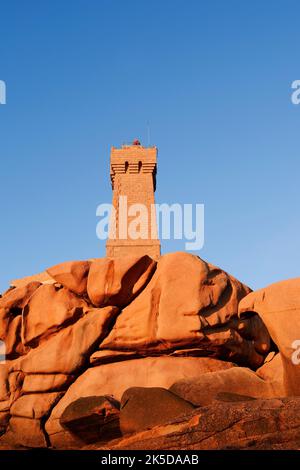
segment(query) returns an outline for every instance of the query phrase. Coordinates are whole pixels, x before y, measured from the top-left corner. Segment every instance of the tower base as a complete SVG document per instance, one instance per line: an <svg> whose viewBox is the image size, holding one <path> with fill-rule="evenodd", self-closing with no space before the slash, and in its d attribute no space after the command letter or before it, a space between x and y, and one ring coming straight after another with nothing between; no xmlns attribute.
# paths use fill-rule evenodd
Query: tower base
<svg viewBox="0 0 300 470"><path fill-rule="evenodd" d="M132 241L124 240L108 240L106 244L106 256L111 257L136 256L140 256L147 255L153 259L158 260L160 256L160 240L136 240Z"/></svg>

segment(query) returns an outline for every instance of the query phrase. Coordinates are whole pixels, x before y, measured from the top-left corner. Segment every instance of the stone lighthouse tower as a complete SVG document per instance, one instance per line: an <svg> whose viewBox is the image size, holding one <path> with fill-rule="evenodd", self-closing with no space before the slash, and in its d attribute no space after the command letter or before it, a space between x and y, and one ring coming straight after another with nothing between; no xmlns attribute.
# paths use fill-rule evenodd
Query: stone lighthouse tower
<svg viewBox="0 0 300 470"><path fill-rule="evenodd" d="M110 172L113 195L114 216L111 220L109 237L106 246L106 257L116 257L130 255L148 255L154 259L158 259L160 255L160 244L157 233L154 192L156 187L157 147L143 147L137 139L130 145L124 145L120 148L112 147L110 158Z"/></svg>

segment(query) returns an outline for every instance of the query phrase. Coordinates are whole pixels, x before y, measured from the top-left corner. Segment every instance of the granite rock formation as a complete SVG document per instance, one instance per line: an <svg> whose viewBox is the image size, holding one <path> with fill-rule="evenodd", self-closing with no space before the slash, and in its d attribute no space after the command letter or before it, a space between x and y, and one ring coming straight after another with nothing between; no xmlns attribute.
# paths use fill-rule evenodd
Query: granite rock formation
<svg viewBox="0 0 300 470"><path fill-rule="evenodd" d="M275 423L275 414L284 416L299 406L297 401L282 401L282 396L297 395L298 373L290 359L300 325L297 314L300 281L294 280L255 292L224 271L191 254L180 252L164 255L157 262L146 255L67 262L47 269L46 273L16 281L0 299L0 339L5 343L6 359L0 366L0 447L30 447L79 448L94 440L110 442L123 429L124 433L140 431L141 423L132 424L128 416L118 431L118 402L123 402L132 387L159 388L166 404L171 410L168 420L173 422L180 410L190 411L192 417L179 423L186 430L197 420L199 431L204 432L203 424L199 417L199 408L206 410L204 422L211 429L219 423L209 424L214 408L222 423L227 420L230 429L230 416L252 415L262 407L262 417L266 412ZM120 440L119 446L137 446L140 433ZM220 397L228 397L226 404L233 414L221 416ZM131 409L139 409L138 394L131 393ZM217 449L217 441L207 438L204 445ZM293 326L284 321L288 313L293 316ZM157 446L168 442L156 435ZM227 446L226 435L220 445ZM191 445L183 438L181 445ZM109 416L113 416L111 433ZM164 422L156 422L160 426L169 426Z"/></svg>
<svg viewBox="0 0 300 470"><path fill-rule="evenodd" d="M300 283L300 278L296 278L276 283L252 293L242 300L239 307L239 312L241 316L253 311L258 314L265 324L272 339L279 349L282 363L285 389L288 395L298 395L300 388Z"/></svg>

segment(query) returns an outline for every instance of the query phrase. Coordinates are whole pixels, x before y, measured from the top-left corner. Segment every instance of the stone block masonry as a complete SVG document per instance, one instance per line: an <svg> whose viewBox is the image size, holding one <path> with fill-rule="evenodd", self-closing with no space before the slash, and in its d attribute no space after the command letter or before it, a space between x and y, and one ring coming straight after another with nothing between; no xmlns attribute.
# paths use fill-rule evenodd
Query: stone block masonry
<svg viewBox="0 0 300 470"><path fill-rule="evenodd" d="M154 259L160 258L160 243L158 237L155 217L151 216L151 211L155 202L154 194L156 187L157 155L157 147L143 147L137 140L131 145L124 145L120 148L116 148L112 147L110 159L110 173L113 192L113 206L116 211L116 218L115 225L116 231L114 237L109 236L106 246L106 257L117 257L131 255L148 255ZM121 224L125 217L127 218L126 229L135 217L128 215L120 205L120 196L126 196L127 200L127 208L131 207L135 204L143 204L147 210L148 218L146 227L141 227L143 233L146 233L146 238L131 239L127 231L120 236L122 229Z"/></svg>

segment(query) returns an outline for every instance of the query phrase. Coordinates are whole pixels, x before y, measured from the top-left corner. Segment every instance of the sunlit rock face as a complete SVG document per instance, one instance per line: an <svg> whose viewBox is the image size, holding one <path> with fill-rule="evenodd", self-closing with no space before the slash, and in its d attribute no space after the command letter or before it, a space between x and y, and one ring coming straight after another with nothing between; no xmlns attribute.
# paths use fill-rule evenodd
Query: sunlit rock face
<svg viewBox="0 0 300 470"><path fill-rule="evenodd" d="M109 397L119 402L124 392L131 387L162 387L166 389L183 380L198 380L202 375L230 370L239 366L248 368L250 380L256 369L262 366L272 344L267 328L256 311L247 308L238 316L239 301L253 295L249 288L224 271L188 253L178 252L164 255L157 261L146 255L67 262L47 269L47 274L20 280L0 298L0 358L3 362L0 366L0 429L2 445L33 447L80 447L84 445L82 429L79 436L70 431L61 417L68 406L82 397ZM84 427L84 413L81 407L81 421ZM90 414L86 423L92 423L94 418ZM92 436L93 432L87 429L87 435Z"/></svg>

